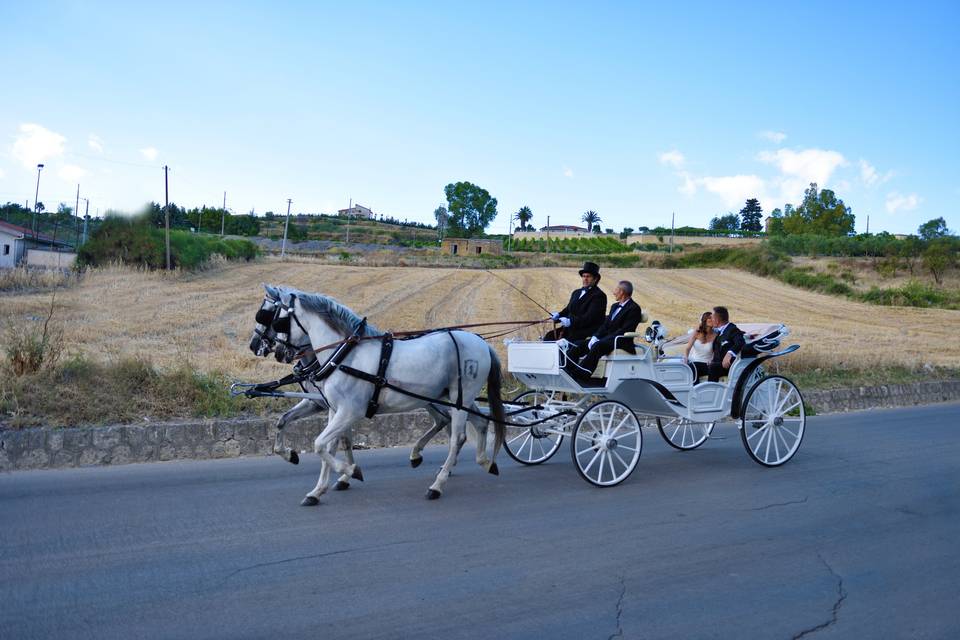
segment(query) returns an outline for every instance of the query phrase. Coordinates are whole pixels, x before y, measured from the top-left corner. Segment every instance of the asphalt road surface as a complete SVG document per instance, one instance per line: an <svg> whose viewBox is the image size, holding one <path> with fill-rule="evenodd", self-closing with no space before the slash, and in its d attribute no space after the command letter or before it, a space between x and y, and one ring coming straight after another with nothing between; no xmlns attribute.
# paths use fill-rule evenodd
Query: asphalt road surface
<svg viewBox="0 0 960 640"><path fill-rule="evenodd" d="M781 469L766 469L749 460L732 423L719 426L716 438L692 453L671 450L655 431L646 432L643 456L633 476L617 488L597 489L580 479L565 448L541 467L519 467L501 453L499 478L481 472L468 445L441 501L426 501L423 496L445 453L441 447L428 448L421 468L409 469L406 449L357 452L367 481L324 497L319 507L303 508L298 501L315 483L320 461L310 454L296 468L276 457L0 474L0 638L17 638L799 638L960 638L960 404L811 417L800 453Z"/></svg>

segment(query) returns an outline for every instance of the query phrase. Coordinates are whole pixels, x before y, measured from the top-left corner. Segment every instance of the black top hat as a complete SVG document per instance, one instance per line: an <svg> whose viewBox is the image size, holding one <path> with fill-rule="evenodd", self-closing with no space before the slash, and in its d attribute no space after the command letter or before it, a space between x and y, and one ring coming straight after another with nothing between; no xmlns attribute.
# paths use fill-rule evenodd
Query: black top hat
<svg viewBox="0 0 960 640"><path fill-rule="evenodd" d="M601 277L599 270L599 266L595 263L588 261L584 263L583 268L578 272L581 276L585 273L591 274L599 281Z"/></svg>

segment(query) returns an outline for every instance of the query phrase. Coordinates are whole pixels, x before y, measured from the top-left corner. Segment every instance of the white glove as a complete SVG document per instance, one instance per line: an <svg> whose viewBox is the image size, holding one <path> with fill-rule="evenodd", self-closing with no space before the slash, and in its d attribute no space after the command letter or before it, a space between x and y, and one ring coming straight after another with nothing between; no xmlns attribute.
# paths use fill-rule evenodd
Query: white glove
<svg viewBox="0 0 960 640"><path fill-rule="evenodd" d="M558 321L563 327L568 328L571 326L571 322L569 318L564 317L560 317L559 316Z"/></svg>
<svg viewBox="0 0 960 640"><path fill-rule="evenodd" d="M555 323L560 317L558 312L557 312L553 312L549 314L551 318Z"/></svg>
<svg viewBox="0 0 960 640"><path fill-rule="evenodd" d="M599 342L599 341L595 336L591 336L591 337L588 343L588 349L592 349L593 346Z"/></svg>
<svg viewBox="0 0 960 640"><path fill-rule="evenodd" d="M557 339L556 343L559 347L561 350L566 351L569 345L569 343L566 339L562 338L558 340Z"/></svg>

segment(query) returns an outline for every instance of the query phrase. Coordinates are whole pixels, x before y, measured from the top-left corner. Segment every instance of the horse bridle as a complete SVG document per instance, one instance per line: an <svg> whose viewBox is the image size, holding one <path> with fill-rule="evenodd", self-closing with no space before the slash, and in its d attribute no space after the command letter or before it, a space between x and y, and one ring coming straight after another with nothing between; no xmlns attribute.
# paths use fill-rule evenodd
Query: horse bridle
<svg viewBox="0 0 960 640"><path fill-rule="evenodd" d="M272 313L261 306L255 314L255 322L264 329L254 328L254 333L267 343L269 351L273 351L279 361L285 355L285 351L289 350L294 353L299 353L310 344L308 332L296 316L292 306L296 296L291 296L291 305L286 305L280 300L274 299L267 295L263 301L272 304L274 308ZM301 345L292 344L289 339L291 324L291 317L307 338L307 342ZM283 351L277 348L277 343L283 347ZM288 312L282 318L280 314L284 311ZM279 337L282 335L287 337L286 339Z"/></svg>

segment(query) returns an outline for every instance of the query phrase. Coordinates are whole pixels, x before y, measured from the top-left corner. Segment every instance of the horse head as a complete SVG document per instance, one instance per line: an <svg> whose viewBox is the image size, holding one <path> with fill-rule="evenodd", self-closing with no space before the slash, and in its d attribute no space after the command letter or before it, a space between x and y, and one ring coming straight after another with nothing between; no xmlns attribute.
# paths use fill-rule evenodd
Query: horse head
<svg viewBox="0 0 960 640"><path fill-rule="evenodd" d="M282 310L280 299L280 290L264 283L265 297L255 315L255 327L249 345L250 350L258 357L265 357L276 349L277 343L277 330L273 327Z"/></svg>

